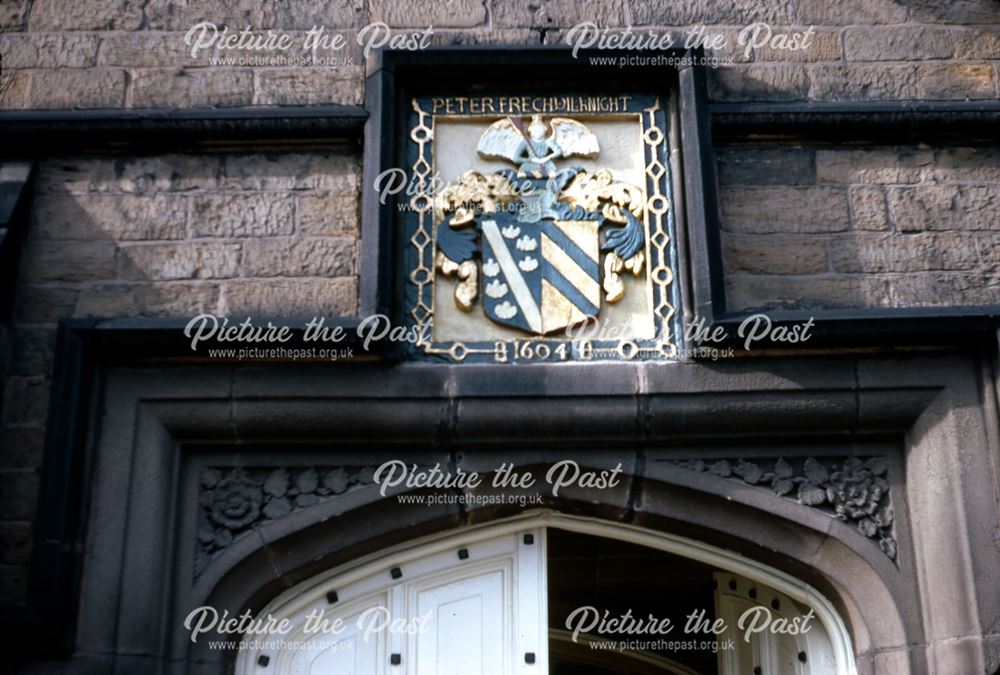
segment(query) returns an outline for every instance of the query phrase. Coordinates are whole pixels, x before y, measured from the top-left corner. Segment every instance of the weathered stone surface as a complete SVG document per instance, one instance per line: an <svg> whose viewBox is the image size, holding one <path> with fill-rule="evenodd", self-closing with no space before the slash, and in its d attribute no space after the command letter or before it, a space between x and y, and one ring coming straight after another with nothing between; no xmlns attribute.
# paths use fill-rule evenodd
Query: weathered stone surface
<svg viewBox="0 0 1000 675"><path fill-rule="evenodd" d="M208 194L194 197L192 230L196 237L241 237L291 235L294 229L293 214L293 203L290 197L271 194Z"/></svg>
<svg viewBox="0 0 1000 675"><path fill-rule="evenodd" d="M740 236L726 235L724 243L724 263L727 271L763 274L805 274L826 272L828 267L825 243L813 237L761 236Z"/></svg>
<svg viewBox="0 0 1000 675"><path fill-rule="evenodd" d="M931 99L959 100L964 99L993 99L997 97L996 80L996 72L991 64L942 63L921 65L917 69L917 85L920 98Z"/></svg>
<svg viewBox="0 0 1000 675"><path fill-rule="evenodd" d="M232 0L223 3L216 0L189 0L183 3L172 0L151 0L146 7L149 28L160 30L186 31L193 25L205 21L227 26L237 31L247 26L260 30L271 29L289 31L310 29L314 26L322 25L332 29L358 27L364 23L364 4L358 0L334 0L319 3L308 0Z"/></svg>
<svg viewBox="0 0 1000 675"><path fill-rule="evenodd" d="M11 373L17 375L46 375L51 371L53 350L55 346L56 330L56 324L28 325L21 324L17 327L14 337L13 357L11 361Z"/></svg>
<svg viewBox="0 0 1000 675"><path fill-rule="evenodd" d="M224 67L214 67L202 70L176 69L144 69L136 71L132 86L132 105L137 108L158 107L237 106L253 103L253 76L250 71Z"/></svg>
<svg viewBox="0 0 1000 675"><path fill-rule="evenodd" d="M805 100L809 91L809 80L807 72L800 65L786 64L752 64L721 67L709 71L709 94L712 99L720 101L754 101Z"/></svg>
<svg viewBox="0 0 1000 675"><path fill-rule="evenodd" d="M280 276L291 277L341 277L354 275L356 271L356 240L352 238L340 238L325 237L313 239L251 239L246 242L243 261L243 276L262 277Z"/></svg>
<svg viewBox="0 0 1000 675"><path fill-rule="evenodd" d="M308 105L331 104L356 105L363 103L363 69L354 65L349 67L331 68L322 67L285 69L258 69L255 74L255 89L254 102L259 105Z"/></svg>
<svg viewBox="0 0 1000 675"><path fill-rule="evenodd" d="M1000 304L1000 274L970 274L966 272L937 272L917 275L901 275L891 280L892 290L895 305L903 307Z"/></svg>
<svg viewBox="0 0 1000 675"><path fill-rule="evenodd" d="M813 309L847 307L892 307L892 297L889 284L885 279L873 276L849 275L817 275L791 278L779 275L771 276L738 274L727 277L727 299L734 309Z"/></svg>
<svg viewBox="0 0 1000 675"><path fill-rule="evenodd" d="M878 148L851 150L818 150L816 154L817 182L822 183L853 184L863 183L870 184L893 184L922 182L934 167L934 155L932 151L908 148L882 147Z"/></svg>
<svg viewBox="0 0 1000 675"><path fill-rule="evenodd" d="M0 35L0 52L3 56L3 68L57 68L61 67L80 68L95 66L97 59L98 39L95 35L74 33L58 34L10 33Z"/></svg>
<svg viewBox="0 0 1000 675"><path fill-rule="evenodd" d="M30 77L29 73L25 71L5 71L0 77L0 109L24 109L30 107L29 95Z"/></svg>
<svg viewBox="0 0 1000 675"><path fill-rule="evenodd" d="M190 66L208 66L210 59L219 55L215 49L201 49L195 57L191 56L192 46L185 43L185 32L162 33L141 31L130 33L113 33L101 36L98 62L102 65L136 68L176 68Z"/></svg>
<svg viewBox="0 0 1000 675"><path fill-rule="evenodd" d="M186 237L188 201L187 197L95 194L67 195L52 194L37 198L33 216L33 230L43 238L61 240L81 239L130 240L149 240L178 239Z"/></svg>
<svg viewBox="0 0 1000 675"><path fill-rule="evenodd" d="M62 0L33 0L29 17L29 30L33 32L81 31L94 30L118 30L131 31L141 27L143 15L143 0L81 0L73 2L66 2Z"/></svg>
<svg viewBox="0 0 1000 675"><path fill-rule="evenodd" d="M316 315L348 315L356 312L357 300L357 280L349 277L330 279L307 279L243 280L226 282L224 286L224 303L222 311L225 315L246 314L259 316L308 317Z"/></svg>
<svg viewBox="0 0 1000 675"><path fill-rule="evenodd" d="M28 4L27 0L8 0L0 4L0 31L5 32L15 32L23 29L28 14Z"/></svg>
<svg viewBox="0 0 1000 675"><path fill-rule="evenodd" d="M81 282L114 278L115 267L116 244L111 241L35 241L25 250L24 259L25 268L31 270L31 279L38 283Z"/></svg>
<svg viewBox="0 0 1000 675"><path fill-rule="evenodd" d="M439 0L420 0L413 2L402 3L391 0L371 0L369 8L372 22L380 21L396 28L414 27L424 28L428 26L448 28L472 27L486 24L488 17L486 0L447 0L443 2Z"/></svg>
<svg viewBox="0 0 1000 675"><path fill-rule="evenodd" d="M25 522L21 523L0 523L0 563L9 564L20 564L29 562L32 546L32 529L30 523Z"/></svg>
<svg viewBox="0 0 1000 675"><path fill-rule="evenodd" d="M808 46L794 49L788 48L791 39L796 35L805 40L804 32L808 27L794 26L792 27L777 27L772 29L770 41L763 46L754 49L755 61L799 61L803 62L836 61L841 58L841 34L837 31L816 29L808 39ZM743 42L753 44L752 32L744 34ZM767 36L768 32L761 29L758 36Z"/></svg>
<svg viewBox="0 0 1000 675"><path fill-rule="evenodd" d="M239 268L241 244L214 242L138 244L120 247L118 259L118 278L159 280L224 278L235 276Z"/></svg>
<svg viewBox="0 0 1000 675"><path fill-rule="evenodd" d="M39 428L25 428L15 427L0 429L0 447L4 448L3 459L3 466L7 468L24 468L33 469L41 465L44 445L44 430Z"/></svg>
<svg viewBox="0 0 1000 675"><path fill-rule="evenodd" d="M494 2L492 6L492 24L497 27L536 28L568 28L584 22L594 23L598 28L626 26L624 0L598 0L587 3L574 2L573 0L542 0L537 3ZM638 25L643 22L634 16L633 23Z"/></svg>
<svg viewBox="0 0 1000 675"><path fill-rule="evenodd" d="M906 5L896 0L842 0L838 2L829 2L825 0L801 0L798 6L798 19L802 24L829 25L852 25L901 23L905 21L907 16Z"/></svg>
<svg viewBox="0 0 1000 675"><path fill-rule="evenodd" d="M125 71L113 69L81 69L77 70L59 69L57 70L31 70L30 102L32 107L41 109L86 108L115 108L124 106L126 81Z"/></svg>
<svg viewBox="0 0 1000 675"><path fill-rule="evenodd" d="M994 28L973 29L965 28L957 37L958 42L955 54L956 58L965 60L986 59L994 60L1000 59L1000 29Z"/></svg>
<svg viewBox="0 0 1000 675"><path fill-rule="evenodd" d="M913 272L933 270L968 270L978 266L978 255L975 241L971 236L958 234L924 235L891 234L838 238L830 242L830 252L833 269L838 272L871 273L894 272Z"/></svg>
<svg viewBox="0 0 1000 675"><path fill-rule="evenodd" d="M313 193L300 196L297 202L298 232L304 235L335 236L356 235L359 230L359 195L350 193Z"/></svg>
<svg viewBox="0 0 1000 675"><path fill-rule="evenodd" d="M220 285L212 282L189 282L170 281L145 284L127 283L104 284L91 287L81 294L74 315L81 318L90 317L131 317L138 316L161 317L186 317L204 312L218 313L221 294Z"/></svg>
<svg viewBox="0 0 1000 675"><path fill-rule="evenodd" d="M848 195L852 224L856 230L889 230L890 226L887 213L886 197L881 187L863 185L859 186L851 186L848 191Z"/></svg>
<svg viewBox="0 0 1000 675"><path fill-rule="evenodd" d="M817 65L810 70L810 79L809 98L815 100L881 100L910 99L919 97L916 82L916 66L911 64L853 64L849 65Z"/></svg>
<svg viewBox="0 0 1000 675"><path fill-rule="evenodd" d="M745 25L756 22L765 22L771 24L795 24L795 3L788 0L778 0L771 2L755 2L751 0L737 0L733 1L717 0L700 1L696 0L682 0L675 2L630 2L633 24L644 26L654 24L664 25L715 24Z"/></svg>
<svg viewBox="0 0 1000 675"><path fill-rule="evenodd" d="M27 284L22 284L17 288L16 307L16 316L20 321L29 322L53 322L72 315L79 291L72 288L45 286L35 286Z"/></svg>
<svg viewBox="0 0 1000 675"><path fill-rule="evenodd" d="M851 27L844 31L844 50L846 59L850 61L901 61L951 58L962 38L963 31L940 27L916 26L899 26L890 28L874 27Z"/></svg>
<svg viewBox="0 0 1000 675"><path fill-rule="evenodd" d="M977 148L965 147L942 148L937 151L935 169L935 179L944 182L993 182L1000 183L1000 148L986 146Z"/></svg>
<svg viewBox="0 0 1000 675"><path fill-rule="evenodd" d="M1000 24L1000 9L995 2L988 0L913 0L909 4L911 20L923 22L932 22L952 24Z"/></svg>
<svg viewBox="0 0 1000 675"><path fill-rule="evenodd" d="M813 187L764 187L760 188L723 188L720 193L723 229L731 232L756 234L771 233L810 233L837 232L849 229L849 222L846 191L841 189Z"/></svg>
<svg viewBox="0 0 1000 675"><path fill-rule="evenodd" d="M914 187L900 187L888 189L888 201L891 220L898 231L940 230L1000 230L1000 185L922 185Z"/></svg>
<svg viewBox="0 0 1000 675"><path fill-rule="evenodd" d="M719 181L721 185L733 186L740 185L806 185L816 183L813 149L799 148L790 149L762 147L740 148L720 148L716 153Z"/></svg>
<svg viewBox="0 0 1000 675"><path fill-rule="evenodd" d="M49 386L46 376L36 375L32 376L12 376L4 378L4 398L2 416L3 424L11 426L15 425L24 426L41 427L45 421L48 402ZM12 513L6 507L0 510L9 520L20 520L24 518Z"/></svg>
<svg viewBox="0 0 1000 675"><path fill-rule="evenodd" d="M358 192L361 170L357 155L328 152L322 153L267 155L261 154L224 156L223 161L223 172L221 188L227 190L326 190L346 192Z"/></svg>
<svg viewBox="0 0 1000 675"><path fill-rule="evenodd" d="M431 39L431 45L484 45L495 44L499 45L522 44L537 44L542 42L540 29L517 29L467 30L438 30L435 25L434 33ZM562 43L561 39L557 40L555 36L565 31L545 31L545 44L551 44Z"/></svg>
<svg viewBox="0 0 1000 675"><path fill-rule="evenodd" d="M975 239L981 261L990 268L993 273L1000 272L1000 233L976 234Z"/></svg>

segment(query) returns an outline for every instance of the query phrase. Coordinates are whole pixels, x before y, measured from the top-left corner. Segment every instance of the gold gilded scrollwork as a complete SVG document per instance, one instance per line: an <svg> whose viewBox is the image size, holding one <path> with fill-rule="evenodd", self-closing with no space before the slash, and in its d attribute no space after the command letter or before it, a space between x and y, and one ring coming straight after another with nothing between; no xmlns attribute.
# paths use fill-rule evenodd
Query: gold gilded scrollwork
<svg viewBox="0 0 1000 675"><path fill-rule="evenodd" d="M479 214L493 213L516 197L514 186L505 176L497 174L486 176L477 171L472 170L462 173L457 182L445 186L435 198L435 219L441 221L448 212L454 214L447 222L449 227L460 227L469 223ZM435 259L436 267L447 277L457 276L459 282L454 291L456 307L466 312L471 311L478 296L478 269L474 260L453 261L438 250Z"/></svg>
<svg viewBox="0 0 1000 675"><path fill-rule="evenodd" d="M601 170L594 174L583 172L577 175L563 191L561 198L574 206L579 206L589 211L601 210L602 215L610 221L617 223L625 223L627 219L625 214L626 210L639 220L644 216L645 200L643 192L640 188L625 182L615 180L609 170ZM618 254L612 251L606 254L604 261L604 275L603 288L607 302L614 303L623 297L625 288L619 274L626 269L637 277L641 274L645 259L644 251L640 250L625 261Z"/></svg>

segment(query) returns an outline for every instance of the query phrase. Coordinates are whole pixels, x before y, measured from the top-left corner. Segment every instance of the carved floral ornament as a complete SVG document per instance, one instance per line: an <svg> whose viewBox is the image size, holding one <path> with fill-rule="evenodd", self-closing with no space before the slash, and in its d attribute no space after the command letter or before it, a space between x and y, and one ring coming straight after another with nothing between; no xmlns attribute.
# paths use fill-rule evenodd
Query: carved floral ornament
<svg viewBox="0 0 1000 675"><path fill-rule="evenodd" d="M882 551L890 558L895 560L897 553L887 462L881 457L861 458L851 457L846 459L808 458L794 466L783 458L775 460L722 459L714 461L690 460L675 462L679 467L728 479L738 480L755 487L769 489L777 496L795 500L802 505L819 509L846 523L853 525L865 537L877 541Z"/></svg>

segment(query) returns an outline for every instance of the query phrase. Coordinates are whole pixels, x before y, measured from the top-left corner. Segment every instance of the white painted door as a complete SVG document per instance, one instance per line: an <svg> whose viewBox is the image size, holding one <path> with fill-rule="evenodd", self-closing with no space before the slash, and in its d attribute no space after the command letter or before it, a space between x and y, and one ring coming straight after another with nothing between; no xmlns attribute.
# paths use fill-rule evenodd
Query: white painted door
<svg viewBox="0 0 1000 675"><path fill-rule="evenodd" d="M241 650L235 671L239 675L545 675L548 671L548 641L546 602L545 531L541 527L485 538L456 538L453 542L430 544L315 583L312 587L285 594L262 613L290 621L292 628L286 635L269 637L268 643Z"/></svg>
<svg viewBox="0 0 1000 675"><path fill-rule="evenodd" d="M718 651L719 675L837 675L836 659L830 638L821 622L816 618L804 623L809 609L804 613L798 604L783 594L749 579L727 572L715 572L716 588L715 596L716 616L724 620L727 630L718 637L720 641L732 640L735 649ZM771 627L795 625L808 626L808 630L794 635L772 631ZM747 628L752 626L764 629L747 635ZM741 628L741 616L745 618Z"/></svg>

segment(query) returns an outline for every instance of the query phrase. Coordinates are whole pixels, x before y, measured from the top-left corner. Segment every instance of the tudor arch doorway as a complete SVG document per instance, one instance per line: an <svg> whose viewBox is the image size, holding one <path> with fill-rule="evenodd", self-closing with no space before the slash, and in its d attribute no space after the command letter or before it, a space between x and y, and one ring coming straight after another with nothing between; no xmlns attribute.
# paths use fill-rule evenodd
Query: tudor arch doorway
<svg viewBox="0 0 1000 675"><path fill-rule="evenodd" d="M278 641L246 637L236 660L236 675L739 675L855 675L850 635L829 602L813 588L779 571L693 540L639 528L544 512L482 527L463 529L394 548L324 573L281 594L259 613L290 621L291 630ZM684 631L691 612L700 612L702 631L720 619L724 627L717 635Z"/></svg>

